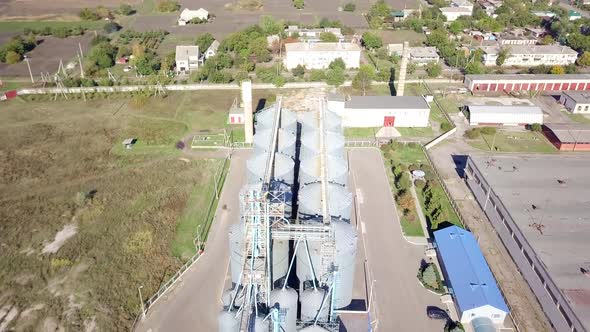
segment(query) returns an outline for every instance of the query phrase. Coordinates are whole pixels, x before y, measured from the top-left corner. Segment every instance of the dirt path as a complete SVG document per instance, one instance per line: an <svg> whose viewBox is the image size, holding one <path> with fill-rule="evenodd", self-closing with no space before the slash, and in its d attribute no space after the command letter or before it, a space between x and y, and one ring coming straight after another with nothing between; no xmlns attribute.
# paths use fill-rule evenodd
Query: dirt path
<svg viewBox="0 0 590 332"><path fill-rule="evenodd" d="M540 305L491 225L473 197L470 191L457 172L457 168L465 167L453 156L462 156L472 153L478 153L461 139L454 138L440 144L430 150L430 154L451 194L452 198L458 204L467 225L473 233L477 236L480 247L507 301L516 324L521 331L552 331L549 323Z"/></svg>

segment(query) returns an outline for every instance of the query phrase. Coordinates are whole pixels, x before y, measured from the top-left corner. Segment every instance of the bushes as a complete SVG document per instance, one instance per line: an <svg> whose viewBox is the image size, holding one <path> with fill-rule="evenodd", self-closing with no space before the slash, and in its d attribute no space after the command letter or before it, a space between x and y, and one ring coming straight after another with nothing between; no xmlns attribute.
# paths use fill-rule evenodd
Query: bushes
<svg viewBox="0 0 590 332"><path fill-rule="evenodd" d="M169 13L178 11L181 7L178 1L172 0L163 0L158 2L157 6L157 10L160 12Z"/></svg>
<svg viewBox="0 0 590 332"><path fill-rule="evenodd" d="M21 36L14 36L11 40L0 47L0 62L4 62L12 64L19 62L24 56L26 52L28 52L35 48L36 44L36 38L32 35L30 35L25 38Z"/></svg>
<svg viewBox="0 0 590 332"><path fill-rule="evenodd" d="M492 135L496 134L497 131L496 128L492 127L482 127L481 129L481 133L485 135Z"/></svg>
<svg viewBox="0 0 590 332"><path fill-rule="evenodd" d="M473 128L466 131L465 130L464 136L469 139L475 139L479 137L481 133L479 128Z"/></svg>
<svg viewBox="0 0 590 332"><path fill-rule="evenodd" d="M323 70L316 69L312 69L310 73L310 80L315 82L319 81L323 81L325 78L325 74Z"/></svg>
<svg viewBox="0 0 590 332"><path fill-rule="evenodd" d="M433 263L429 263L422 267L419 271L417 277L423 285L424 287L442 295L445 291L440 275L436 267Z"/></svg>
<svg viewBox="0 0 590 332"><path fill-rule="evenodd" d="M303 9L305 5L304 2L304 0L293 0L293 4L296 9Z"/></svg>
<svg viewBox="0 0 590 332"><path fill-rule="evenodd" d="M8 64L15 64L21 61L22 59L21 53L20 55L19 53L12 51L7 51L5 57L5 62Z"/></svg>
<svg viewBox="0 0 590 332"><path fill-rule="evenodd" d="M529 129L534 132L541 132L542 130L542 125L538 123L534 123L530 125Z"/></svg>
<svg viewBox="0 0 590 332"><path fill-rule="evenodd" d="M109 34L112 33L119 31L121 28L121 26L115 22L111 21L110 21L103 26L103 30L107 33Z"/></svg>
<svg viewBox="0 0 590 332"><path fill-rule="evenodd" d="M453 127L453 125L451 123L447 122L442 122L440 125L440 129L444 132L446 132L452 129Z"/></svg>
<svg viewBox="0 0 590 332"><path fill-rule="evenodd" d="M305 73L305 67L301 65L298 65L298 66L294 68L291 70L293 75L293 76L298 77L303 77Z"/></svg>
<svg viewBox="0 0 590 332"><path fill-rule="evenodd" d="M354 12L356 8L356 5L353 3L347 3L343 8L344 11L349 12Z"/></svg>

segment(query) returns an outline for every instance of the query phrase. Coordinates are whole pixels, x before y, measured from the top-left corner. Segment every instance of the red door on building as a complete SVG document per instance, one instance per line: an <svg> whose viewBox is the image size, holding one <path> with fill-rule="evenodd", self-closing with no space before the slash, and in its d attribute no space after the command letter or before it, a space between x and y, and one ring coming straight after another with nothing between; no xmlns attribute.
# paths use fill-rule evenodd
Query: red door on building
<svg viewBox="0 0 590 332"><path fill-rule="evenodd" d="M396 116L385 116L384 119L383 126L386 127L394 127L395 117Z"/></svg>

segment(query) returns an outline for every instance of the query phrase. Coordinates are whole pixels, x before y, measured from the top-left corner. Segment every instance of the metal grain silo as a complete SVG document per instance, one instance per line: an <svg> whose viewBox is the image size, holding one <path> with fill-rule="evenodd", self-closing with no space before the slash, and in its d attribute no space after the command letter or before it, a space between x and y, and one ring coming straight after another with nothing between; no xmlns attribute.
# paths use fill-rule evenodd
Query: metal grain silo
<svg viewBox="0 0 590 332"><path fill-rule="evenodd" d="M300 221L315 219L322 215L322 204L321 200L322 192L322 187L321 182L316 182L300 187L298 200L299 202L299 208L298 212ZM352 193L344 186L332 183L328 183L327 185L330 215L334 218L338 218L346 220L350 220L353 201Z"/></svg>
<svg viewBox="0 0 590 332"><path fill-rule="evenodd" d="M274 122L275 108L274 104L269 107L264 109L256 114L256 130L272 129ZM280 129L281 128L292 133L297 133L297 115L289 110L283 108L281 111Z"/></svg>
<svg viewBox="0 0 590 332"><path fill-rule="evenodd" d="M347 185L348 181L348 164L345 159L338 157L328 155L326 163L327 165L327 169L328 181L343 185ZM321 174L321 157L317 155L314 157L302 160L300 164L299 179L299 184L307 184L319 181Z"/></svg>
<svg viewBox="0 0 590 332"><path fill-rule="evenodd" d="M307 327L297 330L300 332L328 332L330 331L322 327L316 325L312 325Z"/></svg>
<svg viewBox="0 0 590 332"><path fill-rule="evenodd" d="M320 132L316 130L314 131L303 132L301 135L301 142L300 159L303 160L311 158L319 154L321 149L320 144ZM325 149L327 154L338 157L343 158L344 156L345 139L343 135L329 131L325 133L324 140Z"/></svg>
<svg viewBox="0 0 590 332"><path fill-rule="evenodd" d="M235 316L235 312L230 312L223 310L225 311L220 312L219 316L218 317L218 331L221 332L238 332L239 330L239 322L237 318Z"/></svg>
<svg viewBox="0 0 590 332"><path fill-rule="evenodd" d="M230 260L231 278L233 285L239 283L243 265L244 237L244 226L242 221L239 222L230 226L228 234L229 240Z"/></svg>
<svg viewBox="0 0 590 332"><path fill-rule="evenodd" d="M306 248L305 242L301 240L297 249L296 253L297 257L296 264L296 273L298 278L301 283L314 279L314 273L317 280L322 276L317 276L321 267L321 243L316 241L308 241L308 246L309 250L310 258L308 258ZM311 257L311 266L310 263L310 259Z"/></svg>
<svg viewBox="0 0 590 332"><path fill-rule="evenodd" d="M272 264L273 272L273 281L276 281L286 276L288 271L289 259L289 240L273 240Z"/></svg>
<svg viewBox="0 0 590 332"><path fill-rule="evenodd" d="M297 313L298 301L298 296L296 291L290 288L277 288L270 292L270 305L274 307L278 302L279 309L282 309L280 314L285 316L280 318L280 326L284 332L295 332L296 330Z"/></svg>
<svg viewBox="0 0 590 332"><path fill-rule="evenodd" d="M295 157L296 147L296 138L295 134L290 132L283 129L279 129L278 135L277 146L277 151L293 158ZM270 151L271 147L272 134L273 134L272 130L267 129L263 130L257 131L254 137L253 150L254 154L258 154Z"/></svg>
<svg viewBox="0 0 590 332"><path fill-rule="evenodd" d="M312 321L316 319L316 315L319 322L327 321L329 311L330 303L329 299L327 297L324 304L322 308L322 303L326 294L326 290L319 288L308 288L302 292L300 297L301 307L301 320L305 322L306 321Z"/></svg>
<svg viewBox="0 0 590 332"><path fill-rule="evenodd" d="M292 186L294 179L294 160L290 157L276 152L274 160L274 176L275 180ZM267 162L269 157L268 153L259 154L253 155L247 162L248 183L253 183L262 182L264 179Z"/></svg>
<svg viewBox="0 0 590 332"><path fill-rule="evenodd" d="M334 287L334 304L336 308L342 308L347 306L351 303L352 299L355 265L355 260L357 249L357 232L353 225L342 221L335 221L331 224L334 229L335 241L335 265L338 271L337 276L336 287Z"/></svg>
<svg viewBox="0 0 590 332"><path fill-rule="evenodd" d="M270 328L270 323L269 319L265 320L261 317L256 317L254 323L254 332L269 332Z"/></svg>
<svg viewBox="0 0 590 332"><path fill-rule="evenodd" d="M308 112L301 112L299 117L302 127L302 133L319 129L319 111L310 111ZM326 110L324 112L324 130L329 132L342 133L342 121L340 116L333 112Z"/></svg>

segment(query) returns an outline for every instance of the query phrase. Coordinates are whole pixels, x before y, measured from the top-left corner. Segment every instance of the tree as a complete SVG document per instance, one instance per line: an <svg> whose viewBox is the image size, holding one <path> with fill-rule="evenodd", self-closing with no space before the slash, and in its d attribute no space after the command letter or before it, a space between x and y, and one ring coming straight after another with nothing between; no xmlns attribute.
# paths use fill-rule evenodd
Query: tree
<svg viewBox="0 0 590 332"><path fill-rule="evenodd" d="M381 47L383 44L381 37L380 37L374 33L367 31L367 32L363 33L362 38L363 45L368 49L375 49Z"/></svg>
<svg viewBox="0 0 590 332"><path fill-rule="evenodd" d="M195 46L196 44L199 48L199 52L202 53L206 51L209 47L215 40L214 36L212 34L208 33L203 33L198 36L195 41Z"/></svg>
<svg viewBox="0 0 590 332"><path fill-rule="evenodd" d="M88 58L97 65L98 69L102 69L112 67L115 63L114 61L117 51L115 47L108 43L104 42L93 47L90 51Z"/></svg>
<svg viewBox="0 0 590 332"><path fill-rule="evenodd" d="M263 31L265 35L272 35L279 34L284 28L284 22L275 20L272 16L266 16L266 15L261 17L260 22L259 24Z"/></svg>
<svg viewBox="0 0 590 332"><path fill-rule="evenodd" d="M294 7L297 9L303 9L305 5L304 2L304 0L293 0Z"/></svg>
<svg viewBox="0 0 590 332"><path fill-rule="evenodd" d="M432 62L428 64L427 65L425 69L427 73L428 76L432 78L440 76L442 72L442 68L440 64Z"/></svg>
<svg viewBox="0 0 590 332"><path fill-rule="evenodd" d="M544 45L550 45L556 43L551 35L545 35L539 42L539 44Z"/></svg>
<svg viewBox="0 0 590 332"><path fill-rule="evenodd" d="M320 32L320 37L319 37L322 42L338 42L338 39L335 34L334 34L330 32L322 32L321 34Z"/></svg>
<svg viewBox="0 0 590 332"><path fill-rule="evenodd" d="M448 28L450 32L456 35L462 32L464 28L464 25L462 21L458 20L456 20L451 23Z"/></svg>
<svg viewBox="0 0 590 332"><path fill-rule="evenodd" d="M299 65L292 69L292 72L293 76L298 77L303 77L305 73L305 67L301 65Z"/></svg>
<svg viewBox="0 0 590 332"><path fill-rule="evenodd" d="M496 59L496 65L501 66L502 66L509 55L509 49L505 47L502 47L499 51L498 55Z"/></svg>
<svg viewBox="0 0 590 332"><path fill-rule="evenodd" d="M363 96L366 95L366 89L370 89L372 82L375 78L375 72L374 68L370 65L362 64L359 69L359 70L353 79L352 84L353 87L358 90L362 90Z"/></svg>
<svg viewBox="0 0 590 332"><path fill-rule="evenodd" d="M121 29L121 26L115 22L113 21L109 21L103 26L103 30L108 34L116 32Z"/></svg>
<svg viewBox="0 0 590 332"><path fill-rule="evenodd" d="M21 54L18 53L13 51L7 51L5 57L5 62L8 64L15 64L21 61L22 57Z"/></svg>
<svg viewBox="0 0 590 332"><path fill-rule="evenodd" d="M329 69L333 70L334 69L339 69L343 70L347 68L346 67L344 60L342 58L338 58L334 60L329 64Z"/></svg>
<svg viewBox="0 0 590 332"><path fill-rule="evenodd" d="M344 5L343 10L347 12L354 12L356 9L356 5L353 3L348 3Z"/></svg>
<svg viewBox="0 0 590 332"><path fill-rule="evenodd" d="M578 65L585 67L586 67L590 66L590 53L589 51L585 51L579 58L577 61Z"/></svg>
<svg viewBox="0 0 590 332"><path fill-rule="evenodd" d="M156 73L160 68L160 61L154 54L150 53L146 53L136 59L135 64L138 73L142 75L150 75Z"/></svg>
<svg viewBox="0 0 590 332"><path fill-rule="evenodd" d="M550 74L558 75L565 74L565 69L561 66L557 65L553 65L550 70Z"/></svg>
<svg viewBox="0 0 590 332"><path fill-rule="evenodd" d="M135 11L132 6L131 6L128 4L122 4L119 6L118 13L122 15L127 16L131 15L135 13Z"/></svg>
<svg viewBox="0 0 590 332"><path fill-rule="evenodd" d="M336 87L341 85L345 82L345 77L344 70L339 68L336 68L332 69L328 69L326 72L326 82L330 85L336 86Z"/></svg>
<svg viewBox="0 0 590 332"><path fill-rule="evenodd" d="M52 28L52 35L58 38L67 38L70 34L70 29L64 26L59 26L57 27Z"/></svg>
<svg viewBox="0 0 590 332"><path fill-rule="evenodd" d="M325 78L325 74L323 70L316 69L312 69L310 73L310 80L315 82L319 81L323 81Z"/></svg>
<svg viewBox="0 0 590 332"><path fill-rule="evenodd" d="M542 125L538 123L534 123L530 125L530 130L534 132L541 132L542 130Z"/></svg>
<svg viewBox="0 0 590 332"><path fill-rule="evenodd" d="M408 74L412 74L416 71L417 67L415 63L409 63L407 66L406 71Z"/></svg>
<svg viewBox="0 0 590 332"><path fill-rule="evenodd" d="M483 74L485 73L485 69L482 63L478 61L473 61L471 62L465 66L465 73L468 74Z"/></svg>

